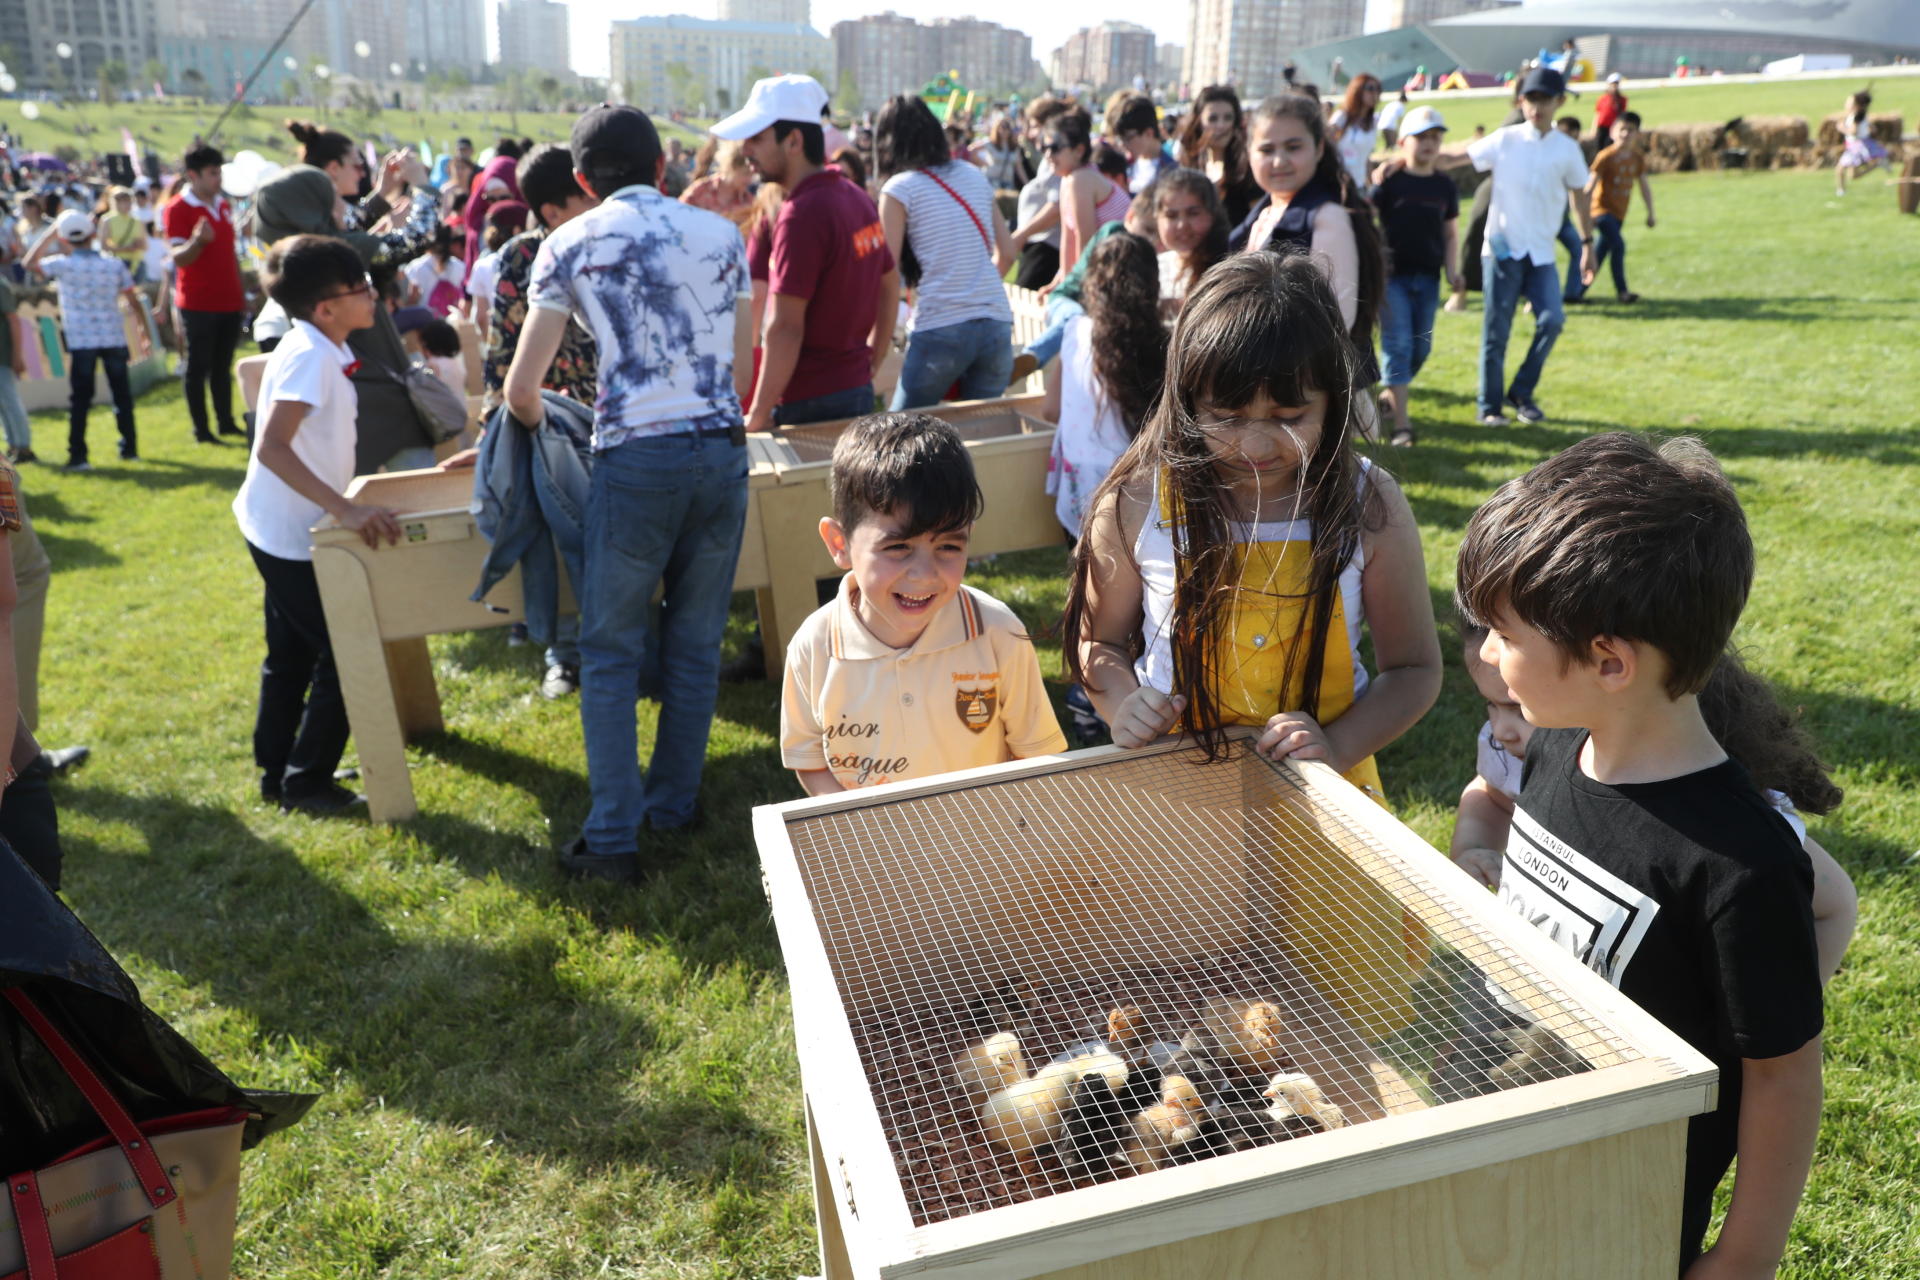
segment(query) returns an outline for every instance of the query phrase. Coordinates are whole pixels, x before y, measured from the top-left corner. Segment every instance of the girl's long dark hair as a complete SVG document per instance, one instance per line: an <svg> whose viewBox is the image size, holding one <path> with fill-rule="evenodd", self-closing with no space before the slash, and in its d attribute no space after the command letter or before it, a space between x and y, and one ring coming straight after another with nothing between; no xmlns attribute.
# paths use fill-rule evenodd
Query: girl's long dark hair
<svg viewBox="0 0 1920 1280"><path fill-rule="evenodd" d="M876 170L881 181L899 172L928 168L949 163L952 151L945 130L924 101L911 95L901 94L889 99L881 108L874 127Z"/></svg>
<svg viewBox="0 0 1920 1280"><path fill-rule="evenodd" d="M1718 659L1698 697L1702 716L1718 743L1745 769L1756 787L1784 793L1798 810L1824 815L1838 807L1845 793L1833 782L1796 714L1783 706L1767 681L1748 670L1731 648Z"/></svg>
<svg viewBox="0 0 1920 1280"><path fill-rule="evenodd" d="M1185 165L1204 171L1209 144L1202 119L1205 107L1214 102L1226 102L1233 110L1234 124L1222 157L1223 171L1217 188L1223 202L1232 190L1249 185L1251 177L1243 109L1237 93L1228 85L1208 85L1196 96L1179 138L1179 144Z"/></svg>
<svg viewBox="0 0 1920 1280"><path fill-rule="evenodd" d="M1340 575L1359 549L1362 535L1385 522L1377 491L1355 452L1356 351L1342 332L1337 302L1321 270L1305 257L1254 253L1233 256L1216 265L1188 296L1170 342L1163 391L1145 427L1094 496L1088 510L1117 505L1122 491L1155 491L1177 558L1170 637L1174 691L1188 698L1184 722L1212 760L1226 752L1218 689L1223 674L1222 645L1236 591L1234 547L1245 539L1246 519L1229 509L1199 417L1202 410L1232 411L1264 393L1280 406L1302 406L1315 390L1327 394L1327 408L1319 440L1301 469L1302 516L1312 522L1312 549L1300 626L1287 643L1283 690L1302 689L1299 708L1315 717ZM1071 679L1088 683L1079 644L1088 627L1088 589L1096 565L1089 536L1077 545L1062 633ZM1144 637L1137 632L1128 639L1134 657L1144 651ZM1333 661L1347 661L1344 635Z"/></svg>
<svg viewBox="0 0 1920 1280"><path fill-rule="evenodd" d="M344 160L355 151L355 143L346 135L310 121L289 119L285 121L285 129L302 147L301 162L316 167L323 168L330 163Z"/></svg>
<svg viewBox="0 0 1920 1280"><path fill-rule="evenodd" d="M1264 99L1253 113L1253 121L1287 117L1301 123L1320 152L1312 180L1334 190L1350 218L1358 252L1359 282L1355 321L1348 334L1356 345L1371 351L1375 327L1385 291L1386 263L1384 244L1370 202L1355 188L1327 134L1323 109L1318 99L1298 94L1286 94Z"/></svg>
<svg viewBox="0 0 1920 1280"><path fill-rule="evenodd" d="M1137 436L1161 391L1165 375L1168 334L1159 317L1158 258L1150 242L1130 232L1118 232L1097 245L1090 254L1081 299L1092 325L1094 371L1101 391L1121 416L1130 438Z"/></svg>
<svg viewBox="0 0 1920 1280"><path fill-rule="evenodd" d="M1201 203L1210 220L1210 227L1206 240L1195 253L1188 271L1188 286L1189 290L1214 264L1227 257L1231 229L1217 189L1204 173L1190 167L1166 171L1153 184L1154 213L1158 219L1161 203L1172 193L1183 192L1191 195Z"/></svg>

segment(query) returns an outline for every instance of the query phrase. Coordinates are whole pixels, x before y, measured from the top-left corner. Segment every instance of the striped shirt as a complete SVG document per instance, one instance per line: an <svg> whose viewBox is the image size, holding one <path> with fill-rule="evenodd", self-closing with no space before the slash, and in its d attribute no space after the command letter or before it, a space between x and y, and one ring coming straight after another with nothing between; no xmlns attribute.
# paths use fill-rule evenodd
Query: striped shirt
<svg viewBox="0 0 1920 1280"><path fill-rule="evenodd" d="M848 574L835 600L808 618L788 648L781 719L782 764L797 771L831 770L842 786L858 788L1065 751L1066 745L1042 680L1033 645L1018 617L994 598L964 585L937 611L913 645L898 650L881 643L856 616L858 589Z"/></svg>
<svg viewBox="0 0 1920 1280"><path fill-rule="evenodd" d="M921 268L910 331L938 329L977 319L1012 321L1011 309L992 255L994 191L978 168L964 162L952 161L942 165L895 174L884 184L881 195L898 201L906 211L906 240Z"/></svg>

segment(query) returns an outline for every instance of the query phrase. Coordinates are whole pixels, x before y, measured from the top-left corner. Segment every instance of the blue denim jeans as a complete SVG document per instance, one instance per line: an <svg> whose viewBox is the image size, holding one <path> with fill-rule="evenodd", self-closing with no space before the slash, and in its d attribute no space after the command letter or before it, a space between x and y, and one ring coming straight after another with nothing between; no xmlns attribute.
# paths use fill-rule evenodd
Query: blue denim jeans
<svg viewBox="0 0 1920 1280"><path fill-rule="evenodd" d="M894 411L936 405L957 382L961 401L1004 396L1012 373L1011 321L980 318L933 329L915 329L909 336L900 377L890 407Z"/></svg>
<svg viewBox="0 0 1920 1280"><path fill-rule="evenodd" d="M1601 266L1610 261L1613 282L1617 293L1624 294L1629 292L1624 261L1626 252L1621 220L1609 214L1603 214L1595 219L1594 224L1597 239L1595 269L1597 274Z"/></svg>
<svg viewBox="0 0 1920 1280"><path fill-rule="evenodd" d="M1057 356L1064 342L1064 335L1073 318L1085 313L1079 302L1056 293L1048 295L1045 305L1047 325L1040 335L1024 349L1027 353L1033 355L1042 369Z"/></svg>
<svg viewBox="0 0 1920 1280"><path fill-rule="evenodd" d="M592 801L583 834L593 854L632 852L643 820L661 830L692 822L719 682L720 652L747 507L747 450L723 438L685 434L632 440L597 453L586 514L585 574L580 595L581 712ZM655 744L644 779L638 761L635 710L655 628L658 632L659 712ZM658 612L649 606L657 585L665 588Z"/></svg>
<svg viewBox="0 0 1920 1280"><path fill-rule="evenodd" d="M30 419L19 393L18 382L11 368L0 364L0 424L3 424L6 443L10 448L31 449Z"/></svg>
<svg viewBox="0 0 1920 1280"><path fill-rule="evenodd" d="M1483 331L1477 408L1482 416L1501 412L1504 398L1523 401L1531 400L1547 359L1565 321L1560 282L1555 263L1535 264L1526 259L1483 257ZM1523 295L1530 301L1534 316L1534 334L1525 357L1511 384L1504 384L1504 361L1514 314Z"/></svg>
<svg viewBox="0 0 1920 1280"><path fill-rule="evenodd" d="M1437 275L1427 273L1419 275L1393 275L1387 279L1386 304L1381 313L1380 330L1384 364L1384 382L1389 386L1406 386L1419 372L1431 351L1434 323L1439 301L1439 284Z"/></svg>
<svg viewBox="0 0 1920 1280"><path fill-rule="evenodd" d="M776 407L773 416L776 426L794 426L864 416L874 411L875 395L871 381L843 391L787 402Z"/></svg>
<svg viewBox="0 0 1920 1280"><path fill-rule="evenodd" d="M1557 237L1559 243L1568 250L1570 257L1564 288L1563 297L1568 300L1576 300L1584 296L1587 287L1581 278L1581 270L1583 243L1578 230L1570 214L1565 214Z"/></svg>

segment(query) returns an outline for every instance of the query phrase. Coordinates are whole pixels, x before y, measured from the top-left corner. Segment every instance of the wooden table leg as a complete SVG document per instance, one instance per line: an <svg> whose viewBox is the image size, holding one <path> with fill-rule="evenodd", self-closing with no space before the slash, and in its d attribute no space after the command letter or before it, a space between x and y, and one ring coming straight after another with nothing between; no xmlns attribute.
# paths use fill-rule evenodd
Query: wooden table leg
<svg viewBox="0 0 1920 1280"><path fill-rule="evenodd" d="M819 606L815 579L838 572L826 554L818 530L820 518L831 510L825 474L815 481L781 486L761 492L760 501L761 526L766 540L769 587L759 594L763 640L770 679L781 678L787 646L807 619Z"/></svg>
<svg viewBox="0 0 1920 1280"><path fill-rule="evenodd" d="M833 1187L825 1165L810 1100L804 1101L807 1137L812 1167L812 1175L823 1280L853 1280L854 1271L848 1254Z"/></svg>
<svg viewBox="0 0 1920 1280"><path fill-rule="evenodd" d="M317 546L314 550L314 566L353 738L357 747L361 777L371 819L387 823L412 817L418 812L406 762L401 715L385 646L381 641L370 586L361 563L344 550Z"/></svg>
<svg viewBox="0 0 1920 1280"><path fill-rule="evenodd" d="M444 730L441 706L427 642L425 636L384 642L385 655L403 733L409 742L425 734Z"/></svg>

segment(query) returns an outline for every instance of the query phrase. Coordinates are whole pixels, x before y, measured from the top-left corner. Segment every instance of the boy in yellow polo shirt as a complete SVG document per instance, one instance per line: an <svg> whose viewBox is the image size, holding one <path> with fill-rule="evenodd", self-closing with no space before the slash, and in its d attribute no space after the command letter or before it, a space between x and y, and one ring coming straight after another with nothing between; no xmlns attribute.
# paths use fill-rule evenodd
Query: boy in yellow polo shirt
<svg viewBox="0 0 1920 1280"><path fill-rule="evenodd" d="M782 760L815 795L1059 752L1067 746L1045 691L1031 639L1008 607L963 583L970 532L983 504L968 452L951 424L925 413L872 414L850 425L835 444L831 477L833 514L821 519L820 533L835 563L847 572L836 598L807 619L788 648L782 710Z"/></svg>

